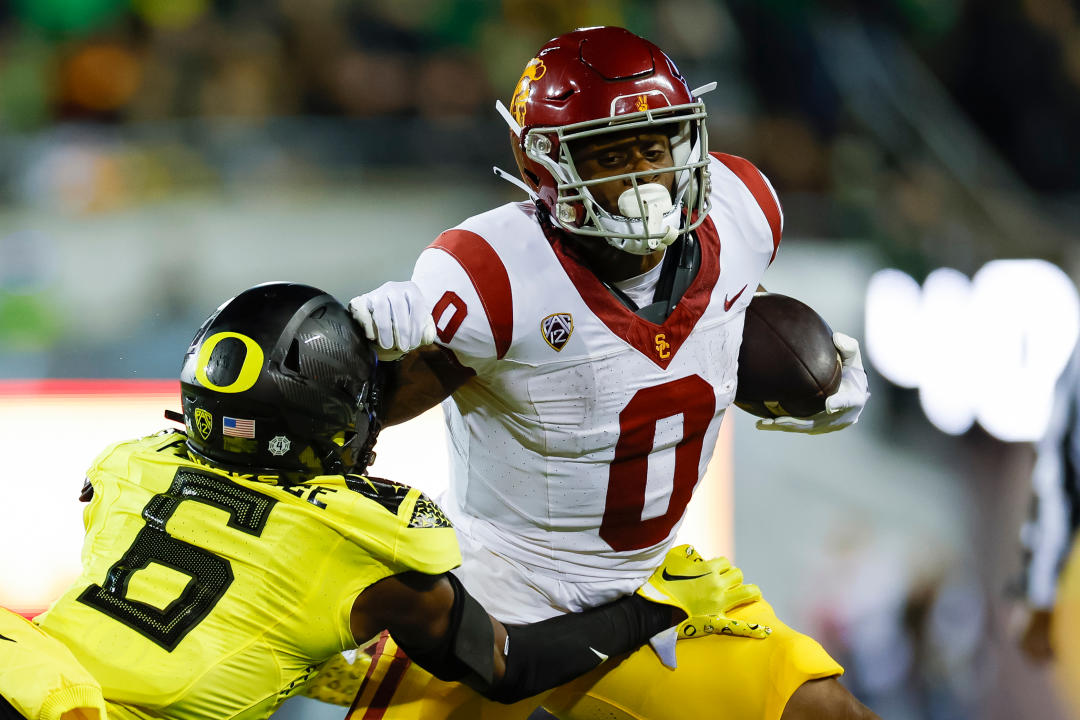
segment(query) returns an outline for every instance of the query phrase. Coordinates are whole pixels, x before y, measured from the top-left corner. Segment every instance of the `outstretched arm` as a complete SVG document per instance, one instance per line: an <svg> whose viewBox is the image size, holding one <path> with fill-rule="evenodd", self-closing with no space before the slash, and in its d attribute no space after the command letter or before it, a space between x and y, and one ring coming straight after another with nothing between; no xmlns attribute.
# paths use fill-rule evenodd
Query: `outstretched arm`
<svg viewBox="0 0 1080 720"><path fill-rule="evenodd" d="M363 329L367 338L375 343L380 361L385 364L380 414L385 425L391 425L406 421L441 403L474 374L472 370L459 364L450 351L433 344L436 332L430 304L418 286L411 281L385 283L377 289L353 298L349 303L350 312Z"/></svg>
<svg viewBox="0 0 1080 720"><path fill-rule="evenodd" d="M563 616L520 628L508 627L488 615L452 575L431 576L409 572L384 579L361 593L353 607L353 632L359 643L385 628L413 661L444 681L462 681L490 699L510 703L557 686L593 669L609 656L625 653L645 643L653 635L677 623L684 615L673 608L632 596L583 613Z"/></svg>
<svg viewBox="0 0 1080 720"><path fill-rule="evenodd" d="M436 345L431 345L413 350L389 365L384 375L383 395L380 411L384 424L392 425L407 421L438 405L475 374L472 370L457 363L451 351Z"/></svg>
<svg viewBox="0 0 1080 720"><path fill-rule="evenodd" d="M579 613L570 613L529 625L506 626L488 615L452 574L433 576L410 572L383 579L362 592L353 605L352 632L360 643L386 628L414 662L445 681L462 681L489 698L508 704L556 687L594 669L611 656L625 654L672 627L694 621L702 629L681 636L716 633L765 638L769 630L725 617L724 612L761 597L755 585L741 585L741 574L723 559L705 562L692 550L682 546L672 550L664 565L637 594ZM664 568L676 573L663 579Z"/></svg>

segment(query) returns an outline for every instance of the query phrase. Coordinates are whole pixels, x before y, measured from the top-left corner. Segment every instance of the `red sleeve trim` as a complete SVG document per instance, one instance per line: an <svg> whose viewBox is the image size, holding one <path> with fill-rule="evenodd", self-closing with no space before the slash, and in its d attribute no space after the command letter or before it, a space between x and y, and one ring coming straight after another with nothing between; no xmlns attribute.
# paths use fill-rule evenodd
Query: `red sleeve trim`
<svg viewBox="0 0 1080 720"><path fill-rule="evenodd" d="M162 396L179 397L180 389L178 380L156 379L8 379L0 380L0 396L31 397L44 395L83 396L118 395Z"/></svg>
<svg viewBox="0 0 1080 720"><path fill-rule="evenodd" d="M46 609L34 610L26 610L22 609L20 610L12 610L10 611L21 616L28 621L32 621L32 618L44 612Z"/></svg>
<svg viewBox="0 0 1080 720"><path fill-rule="evenodd" d="M713 152L709 154L720 161L740 179L752 194L765 216L772 232L773 251L770 260L770 265L775 257L781 240L781 211L777 200L760 173L752 163L745 159L734 155Z"/></svg>
<svg viewBox="0 0 1080 720"><path fill-rule="evenodd" d="M452 229L442 233L430 246L444 251L451 255L465 271L478 294L493 335L497 359L504 357L511 345L513 333L513 311L511 287L507 272L497 253L483 237L471 231Z"/></svg>

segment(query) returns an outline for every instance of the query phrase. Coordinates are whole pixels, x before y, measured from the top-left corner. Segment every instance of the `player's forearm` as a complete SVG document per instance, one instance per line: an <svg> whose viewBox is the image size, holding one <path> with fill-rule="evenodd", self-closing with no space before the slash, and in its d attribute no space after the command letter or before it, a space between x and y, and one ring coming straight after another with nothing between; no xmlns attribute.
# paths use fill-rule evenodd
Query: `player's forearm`
<svg viewBox="0 0 1080 720"><path fill-rule="evenodd" d="M475 374L458 364L448 350L434 346L412 351L386 369L381 414L384 424L391 425L407 421L438 405Z"/></svg>
<svg viewBox="0 0 1080 720"><path fill-rule="evenodd" d="M669 606L652 603L636 594L581 613L571 613L528 625L506 627L508 637L501 675L489 687L473 686L487 697L505 703L512 703L566 683L596 668L610 657L625 654L645 644L650 637L676 624L685 617L680 611Z"/></svg>
<svg viewBox="0 0 1080 720"><path fill-rule="evenodd" d="M490 617L452 574L445 575L445 580L422 592L432 601L423 612L416 607L405 609L388 627L393 638L415 663L442 680L464 682L488 698L508 704L558 686L597 667L608 657L623 654L643 645L650 637L684 619L684 613L670 606L653 603L635 595L580 613L571 613L529 625L505 626ZM377 608L393 598L388 596L370 603ZM399 604L409 604L409 595L401 595ZM409 579L399 575L401 583ZM392 587L394 582L379 584Z"/></svg>

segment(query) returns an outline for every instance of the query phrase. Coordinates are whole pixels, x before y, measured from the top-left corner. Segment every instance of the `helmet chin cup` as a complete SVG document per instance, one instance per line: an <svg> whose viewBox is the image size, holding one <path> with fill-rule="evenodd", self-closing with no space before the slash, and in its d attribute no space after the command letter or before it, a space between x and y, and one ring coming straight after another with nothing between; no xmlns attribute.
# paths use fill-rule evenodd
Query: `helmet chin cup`
<svg viewBox="0 0 1080 720"><path fill-rule="evenodd" d="M626 189L619 197L618 205L621 216L616 216L601 210L597 218L601 228L623 235L631 234L637 237L605 237L606 241L615 248L635 255L646 255L671 244L678 237L681 220L682 202L673 204L669 190L662 185L655 183L647 183Z"/></svg>
<svg viewBox="0 0 1080 720"><path fill-rule="evenodd" d="M648 225L653 225L652 220L662 218L673 206L670 194L667 188L657 183L645 183L634 187L630 187L621 194L618 199L618 207L622 215L632 218L645 218Z"/></svg>
<svg viewBox="0 0 1080 720"><path fill-rule="evenodd" d="M575 222L577 217L576 213L572 205L566 202L560 202L557 206L557 217L559 221L565 224L571 224Z"/></svg>
<svg viewBox="0 0 1080 720"><path fill-rule="evenodd" d="M604 237L608 244L617 249L635 255L648 255L663 247L665 248L673 243L679 236L678 227L679 219L677 215L670 223L665 220L664 227L664 235L657 237L640 238L616 237ZM631 221L631 225L641 226L641 221ZM625 228L625 223L620 225ZM600 221L603 225L603 217Z"/></svg>
<svg viewBox="0 0 1080 720"><path fill-rule="evenodd" d="M660 234L664 229L665 216L670 212L673 206L669 191L663 186L656 183L648 183L640 186L629 188L621 194L618 200L618 206L622 215L631 218L641 218L649 235Z"/></svg>

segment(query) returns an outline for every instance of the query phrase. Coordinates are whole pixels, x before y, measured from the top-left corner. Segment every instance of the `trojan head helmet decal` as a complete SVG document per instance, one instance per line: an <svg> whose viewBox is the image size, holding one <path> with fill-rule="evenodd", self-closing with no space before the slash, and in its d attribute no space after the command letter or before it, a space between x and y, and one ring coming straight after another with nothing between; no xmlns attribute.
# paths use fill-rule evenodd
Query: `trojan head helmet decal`
<svg viewBox="0 0 1080 720"><path fill-rule="evenodd" d="M533 82L543 77L546 71L543 61L538 58L533 58L527 65L515 89L511 102L510 109L515 119L520 125L524 125L527 105Z"/></svg>

